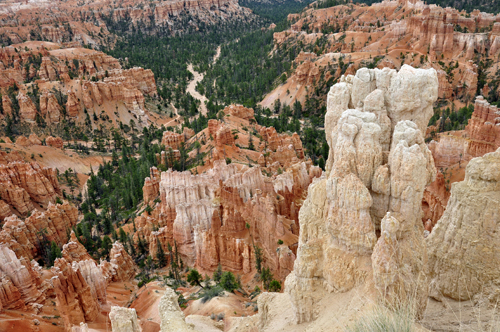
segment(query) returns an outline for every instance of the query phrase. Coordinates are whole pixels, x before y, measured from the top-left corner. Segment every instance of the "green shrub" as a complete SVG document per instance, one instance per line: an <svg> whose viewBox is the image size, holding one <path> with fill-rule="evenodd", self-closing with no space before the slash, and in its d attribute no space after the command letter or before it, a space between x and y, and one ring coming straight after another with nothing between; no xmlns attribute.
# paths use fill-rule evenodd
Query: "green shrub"
<svg viewBox="0 0 500 332"><path fill-rule="evenodd" d="M223 272L221 277L220 284L221 287L228 291L232 291L238 288L238 283L237 283L234 275L232 272L226 271L227 272Z"/></svg>
<svg viewBox="0 0 500 332"><path fill-rule="evenodd" d="M276 280L272 280L270 283L269 287L269 291L272 292L277 292L281 291L281 286L280 282Z"/></svg>
<svg viewBox="0 0 500 332"><path fill-rule="evenodd" d="M213 298L222 295L222 294L224 290L223 288L219 286L214 286L216 287L208 288L204 289L200 296L202 303L205 303L211 300Z"/></svg>

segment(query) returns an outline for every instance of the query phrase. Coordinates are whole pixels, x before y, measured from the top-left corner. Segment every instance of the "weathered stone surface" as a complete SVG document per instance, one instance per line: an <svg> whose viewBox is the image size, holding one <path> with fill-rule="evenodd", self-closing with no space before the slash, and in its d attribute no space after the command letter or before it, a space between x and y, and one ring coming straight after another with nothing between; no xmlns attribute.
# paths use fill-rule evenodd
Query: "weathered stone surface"
<svg viewBox="0 0 500 332"><path fill-rule="evenodd" d="M60 113L61 107L58 102L54 94L47 91L44 91L40 97L40 111L41 115L45 118L48 124L59 123L61 114Z"/></svg>
<svg viewBox="0 0 500 332"><path fill-rule="evenodd" d="M254 116L254 110L249 108L247 108L241 105L231 105L227 107L222 111L226 114L229 114L236 117L247 120L255 119Z"/></svg>
<svg viewBox="0 0 500 332"><path fill-rule="evenodd" d="M3 200L20 213L24 214L33 209L33 203L45 204L55 200L56 195L61 192L57 178L54 169L46 168L41 168L39 164L35 162L30 163L18 162L14 162L4 165L0 165L0 193Z"/></svg>
<svg viewBox="0 0 500 332"><path fill-rule="evenodd" d="M111 267L109 275L110 275L113 281L128 281L134 277L136 273L137 268L131 256L127 252L123 246L123 245L118 242L115 242L109 254Z"/></svg>
<svg viewBox="0 0 500 332"><path fill-rule="evenodd" d="M484 291L493 284L497 290L500 286L498 282L500 275L500 242L497 203L500 198L500 150L472 159L467 166L465 180L452 185L451 194L445 212L427 239L431 285L431 295L439 299L444 296L459 300L467 300Z"/></svg>
<svg viewBox="0 0 500 332"><path fill-rule="evenodd" d="M85 248L78 240L73 230L72 230L70 235L70 239L68 243L63 246L62 254L64 259L69 263L91 260L93 261L92 257L89 255Z"/></svg>
<svg viewBox="0 0 500 332"><path fill-rule="evenodd" d="M64 258L57 258L51 271L56 275L51 280L56 296L56 303L59 312L64 319L65 326L70 326L74 324L79 324L82 322L93 321L97 318L100 309L97 297L93 296L91 288L88 284L78 267L75 271L72 267Z"/></svg>
<svg viewBox="0 0 500 332"><path fill-rule="evenodd" d="M34 122L36 116L37 110L35 105L31 98L21 92L17 95L17 99L19 104L19 110L20 118L25 121Z"/></svg>
<svg viewBox="0 0 500 332"><path fill-rule="evenodd" d="M132 308L125 308L116 306L112 306L110 311L109 316L111 323L112 328L112 332L141 332L142 330L138 321L136 310Z"/></svg>
<svg viewBox="0 0 500 332"><path fill-rule="evenodd" d="M185 322L185 318L184 314L181 310L178 303L178 297L172 288L166 287L164 296L160 299L159 308L159 312L161 320L161 332L180 332L193 331L193 329Z"/></svg>
<svg viewBox="0 0 500 332"><path fill-rule="evenodd" d="M241 169L235 164L227 164L222 160L213 162L213 167L203 174L198 175L169 171L162 173L160 185L161 204L154 210L151 216L140 216L135 221L138 232L133 236L149 238L150 254L155 257L160 243L165 252L169 246L176 245L182 260L188 265L195 265L205 270L215 270L220 263L224 269L241 273L250 273L254 268L254 256L251 238L262 248L265 262L278 277L283 278L290 272L296 254L288 247L296 242L298 231L297 223L298 213L307 188L313 178L321 175L321 170L304 161L289 167L281 174L268 178L263 175L259 167ZM283 250L278 250L277 239L285 240Z"/></svg>
<svg viewBox="0 0 500 332"><path fill-rule="evenodd" d="M48 136L46 139L46 143L49 147L50 146L61 149L63 148L64 143L62 139L63 138L57 137Z"/></svg>
<svg viewBox="0 0 500 332"><path fill-rule="evenodd" d="M63 204L54 205L50 203L46 211L44 212L37 211L23 221L14 215L10 217L6 218L0 236L1 242L3 242L16 253L17 257L25 257L31 259L35 257L44 249L40 247L42 242L42 235L49 243L53 241L60 247L68 241L67 230L75 226L78 219L78 211L76 207L70 205L66 202Z"/></svg>
<svg viewBox="0 0 500 332"><path fill-rule="evenodd" d="M73 261L72 266L73 270L79 270L90 288L91 292L93 298L97 298L101 304L106 304L106 289L107 283L102 271L97 265L93 259L87 259L89 260Z"/></svg>
<svg viewBox="0 0 500 332"><path fill-rule="evenodd" d="M161 144L162 144L168 149L169 147L175 150L177 150L180 148L181 144L185 142L185 138L183 134L178 134L173 132L165 131L162 138Z"/></svg>
<svg viewBox="0 0 500 332"><path fill-rule="evenodd" d="M28 263L24 264L18 259L13 251L4 245L0 245L0 273L2 276L2 285L4 292L1 300L4 307L14 306L15 307L19 307L20 302L18 302L19 298L22 302L24 304L43 301L45 297L36 287L36 282L32 277L31 265ZM20 299L17 295L18 291L20 295Z"/></svg>
<svg viewBox="0 0 500 332"><path fill-rule="evenodd" d="M424 189L435 177L435 168L431 154L424 142L422 134L432 113L432 104L437 98L437 76L434 70L417 70L405 65L399 72L388 69L359 69L355 76L343 77L340 82L331 88L327 101L328 107L325 119L325 130L330 152L326 174L313 182L308 191L308 196L299 214L300 230L298 250L293 272L286 278L285 289L292 301L295 317L298 324L316 319L315 304L326 292L345 292L360 284L374 284L379 291L378 296L391 304L404 302L412 290L417 294L414 303L417 315L421 315L425 309L428 289L426 270L427 255L424 243L421 205ZM376 232L380 228L382 236L377 239Z"/></svg>
<svg viewBox="0 0 500 332"><path fill-rule="evenodd" d="M147 205L149 203L157 197L159 193L160 173L156 167L151 167L150 172L150 177L146 177L143 188L143 195L144 201Z"/></svg>

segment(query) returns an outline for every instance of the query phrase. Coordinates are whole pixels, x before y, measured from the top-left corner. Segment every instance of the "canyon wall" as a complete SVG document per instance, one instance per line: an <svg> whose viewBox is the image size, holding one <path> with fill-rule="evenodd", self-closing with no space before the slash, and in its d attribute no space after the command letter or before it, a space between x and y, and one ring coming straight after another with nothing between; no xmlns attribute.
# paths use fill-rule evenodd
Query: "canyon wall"
<svg viewBox="0 0 500 332"><path fill-rule="evenodd" d="M145 96L157 97L155 78L152 71L136 67L124 70L116 59L101 52L80 48L65 48L61 45L41 42L34 42L29 44L8 46L0 49L0 88L16 86L19 91L3 96L3 107L13 117L13 108L18 109L20 120L33 124L38 124L42 121L49 125L57 125L65 117L82 125L96 124L100 121L107 126L109 121L116 126L119 122L128 123L132 120L141 126L147 125L149 119L144 103ZM63 145L51 139L47 144ZM38 56L42 59L41 63L37 62ZM26 71L28 65L30 70Z"/></svg>
<svg viewBox="0 0 500 332"><path fill-rule="evenodd" d="M293 62L293 71L287 75L287 81L270 92L261 103L265 107L271 108L276 99L280 99L282 104L291 105L299 100L303 106L307 99L318 99L323 106L330 84L344 75L353 74L359 67L378 68L388 67L398 69L405 64L415 67L436 69L439 83L438 98L450 101L460 99L466 103L475 97L479 82L478 77L480 61L492 60L496 63L500 50L500 15L494 15L477 11L470 13L460 12L455 9L426 4L422 1L383 1L369 6L354 3L324 8L307 7L301 13L288 15L291 26L288 30L274 33L274 42L276 49L283 48L298 47L301 51ZM486 81L495 87L496 68L482 69L488 71Z"/></svg>
<svg viewBox="0 0 500 332"><path fill-rule="evenodd" d="M391 69L359 69L355 76L349 75L331 88L328 97L328 109L325 119L325 129L330 150L326 173L309 187L307 198L299 214L300 230L298 251L293 271L286 279L285 290L289 294L297 323L307 322L317 318L315 306L326 292L345 292L358 285L366 283L375 287L379 298L392 305L406 301L410 293L415 295L414 307L419 317L426 308L428 288L426 267L427 255L424 239L421 204L424 188L434 180L436 173L431 153L422 139L426 126L433 113L432 106L438 96L438 82L436 70L426 70L403 66L399 72ZM377 237L378 229L381 235Z"/></svg>
<svg viewBox="0 0 500 332"><path fill-rule="evenodd" d="M18 43L28 40L42 40L76 46L91 45L95 47L115 40L116 36L112 35L108 29L112 30L118 24L126 31L143 28L150 33L160 32L177 33L184 33L190 27L198 30L200 24L212 25L234 19L249 20L253 16L250 10L239 6L238 2L234 0L224 0L220 1L206 0L172 1L167 2L159 1L133 1L129 0L115 1L89 1L82 3L75 0L58 2L56 6L49 2L44 1L28 2L5 2L0 9L0 32L4 35L3 42ZM186 26L185 19L188 17L193 17Z"/></svg>

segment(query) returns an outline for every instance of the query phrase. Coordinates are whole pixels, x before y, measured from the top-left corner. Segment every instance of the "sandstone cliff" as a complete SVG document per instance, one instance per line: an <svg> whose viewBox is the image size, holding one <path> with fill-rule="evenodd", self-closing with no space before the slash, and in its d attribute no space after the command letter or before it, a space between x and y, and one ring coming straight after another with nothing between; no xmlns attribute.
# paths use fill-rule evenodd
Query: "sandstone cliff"
<svg viewBox="0 0 500 332"><path fill-rule="evenodd" d="M426 125L433 112L432 105L437 98L438 84L436 71L403 66L399 72L389 69L359 70L355 76L347 76L331 88L328 98L328 110L325 119L325 129L330 150L326 174L310 186L307 198L299 214L300 229L299 244L293 272L286 278L285 289L291 298L297 323L315 320L317 311L316 304L326 292L346 292L358 285L371 284L378 290L378 297L393 305L407 300L409 294L416 294L414 305L418 315L422 314L426 307L428 287L426 267L427 253L424 242L424 229L421 220L421 202L425 186L434 180L435 170L432 156L423 140ZM382 234L377 238L377 229Z"/></svg>
<svg viewBox="0 0 500 332"><path fill-rule="evenodd" d="M0 69L0 87L5 88L16 85L19 91L15 96L3 96L2 104L6 114L12 114L12 98L15 97L19 106L20 120L35 124L43 122L50 126L56 126L64 116L79 124L84 125L86 121L97 124L101 119L106 126L111 119L111 124L116 125L120 122L129 123L132 119L140 126L147 126L149 117L144 104L144 96L157 97L155 78L152 71L136 67L124 70L117 60L101 52L80 48L66 48L62 45L49 43L47 50L41 41L10 46L0 49ZM21 74L27 65L39 79ZM63 144L51 140L59 146ZM42 61L38 62L40 56Z"/></svg>
<svg viewBox="0 0 500 332"><path fill-rule="evenodd" d="M55 275L51 280L56 296L56 300L57 307L62 317L64 318L65 326L70 326L88 321L94 321L97 317L99 313L100 307L97 297L93 293L91 288L79 268L73 269L71 265L64 258L60 258L55 261L52 271Z"/></svg>

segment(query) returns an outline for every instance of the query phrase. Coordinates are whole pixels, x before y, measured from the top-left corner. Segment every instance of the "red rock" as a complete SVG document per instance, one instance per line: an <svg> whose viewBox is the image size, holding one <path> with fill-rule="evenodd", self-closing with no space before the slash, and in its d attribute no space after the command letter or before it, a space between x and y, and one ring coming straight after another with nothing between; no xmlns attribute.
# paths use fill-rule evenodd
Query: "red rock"
<svg viewBox="0 0 500 332"><path fill-rule="evenodd" d="M34 103L31 99L31 98L24 94L20 92L17 97L20 109L19 112L21 120L33 122L35 119L37 111L36 107Z"/></svg>
<svg viewBox="0 0 500 332"><path fill-rule="evenodd" d="M16 257L15 253L6 246L0 246L0 269L2 273L12 281L12 285L18 290L21 296L21 300L25 303L39 302L44 300L44 296L36 287L36 283L32 276L31 267L28 262L27 266L22 264L20 260ZM14 298L18 296L12 296L9 298Z"/></svg>
<svg viewBox="0 0 500 332"><path fill-rule="evenodd" d="M114 266L113 277L113 281L128 281L133 278L136 274L137 268L132 258L126 251L122 244L115 242L109 254L110 260L111 265Z"/></svg>
<svg viewBox="0 0 500 332"><path fill-rule="evenodd" d="M227 107L222 111L226 114L229 114L236 117L247 120L255 119L254 116L254 110L250 108L247 108L241 105L231 105Z"/></svg>
<svg viewBox="0 0 500 332"><path fill-rule="evenodd" d="M160 173L156 167L152 167L150 170L150 177L147 177L144 184L143 189L143 195L144 201L147 205L151 201L158 196L159 192Z"/></svg>
<svg viewBox="0 0 500 332"><path fill-rule="evenodd" d="M181 144L185 141L184 135L175 133L173 132L165 131L163 134L162 140L161 144L165 146L168 150L169 147L175 150L180 148Z"/></svg>
<svg viewBox="0 0 500 332"><path fill-rule="evenodd" d="M36 134L32 133L33 134L30 134L29 138L28 138L31 144L34 145L40 145L42 144L40 140Z"/></svg>
<svg viewBox="0 0 500 332"><path fill-rule="evenodd" d="M46 143L49 147L50 146L57 148L62 149L64 145L63 139L59 137L55 137L49 136L46 139Z"/></svg>
<svg viewBox="0 0 500 332"><path fill-rule="evenodd" d="M60 111L61 107L58 102L54 94L47 91L44 91L40 97L40 110L41 114L46 120L48 124L57 123L60 121Z"/></svg>
<svg viewBox="0 0 500 332"><path fill-rule="evenodd" d="M93 321L98 317L100 310L100 306L97 297L93 296L91 288L86 281L78 267L75 271L72 267L64 258L57 258L51 271L56 275L51 280L56 296L56 302L59 313L63 318L66 326L70 326L74 324L78 324L82 322Z"/></svg>
<svg viewBox="0 0 500 332"><path fill-rule="evenodd" d="M64 259L69 263L84 261L89 260L93 261L93 259L88 253L85 248L78 240L74 232L75 231L71 231L70 239L68 243L63 246L62 254Z"/></svg>
<svg viewBox="0 0 500 332"><path fill-rule="evenodd" d="M213 168L199 175L169 171L162 173L160 188L161 204L153 211L152 216L140 216L135 219L137 230L135 237L141 236L149 239L150 256L155 257L160 242L165 253L169 244L173 247L177 244L177 249L185 264L189 266L197 266L204 270L214 270L220 262L224 269L239 273L249 273L253 271L255 260L251 238L263 249L266 263L276 274L278 278L283 278L290 272L295 256L284 248L279 255L276 250L278 246L277 239L283 239L288 246L296 242L298 231L298 211L308 186L314 177L321 175L321 171L303 162L289 167L286 172L273 178L263 176L260 168L243 168L240 172L235 164L226 165L224 160L214 162ZM246 228L247 223L251 228ZM152 230L159 227L158 231Z"/></svg>
<svg viewBox="0 0 500 332"><path fill-rule="evenodd" d="M66 105L66 112L70 117L74 117L78 116L80 109L80 107L79 102L74 92L69 92L68 95L68 99Z"/></svg>

